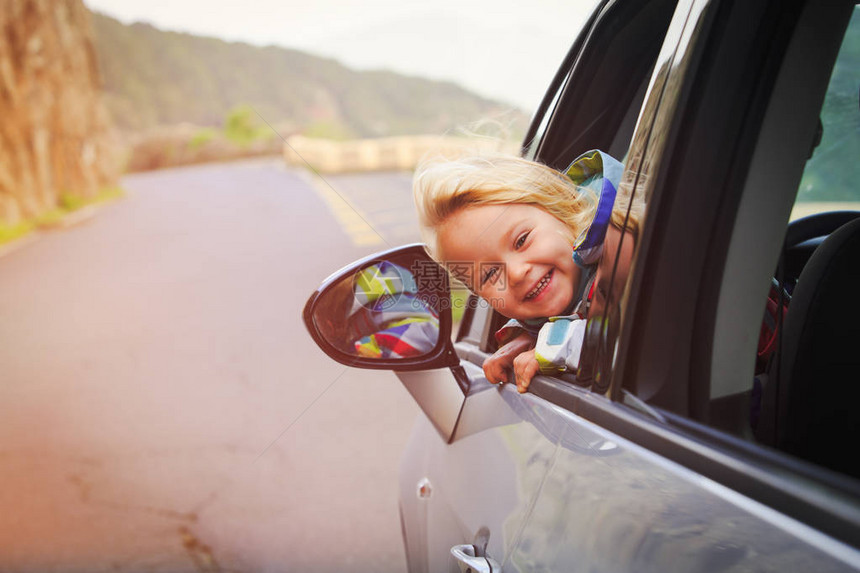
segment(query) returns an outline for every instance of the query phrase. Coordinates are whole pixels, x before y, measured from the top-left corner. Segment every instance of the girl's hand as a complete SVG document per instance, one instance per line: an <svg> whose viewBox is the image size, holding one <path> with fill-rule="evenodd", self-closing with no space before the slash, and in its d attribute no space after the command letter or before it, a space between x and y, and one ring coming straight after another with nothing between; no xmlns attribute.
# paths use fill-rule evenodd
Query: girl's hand
<svg viewBox="0 0 860 573"><path fill-rule="evenodd" d="M491 356L486 359L483 364L483 368L485 376L490 383L498 383L509 382L508 377L508 370L514 367L516 358L534 346L535 340L527 334L523 333L510 341L501 347Z"/></svg>
<svg viewBox="0 0 860 573"><path fill-rule="evenodd" d="M525 393L529 387L531 379L540 371L540 366L535 357L535 349L531 349L520 354L515 358L513 363L518 393Z"/></svg>

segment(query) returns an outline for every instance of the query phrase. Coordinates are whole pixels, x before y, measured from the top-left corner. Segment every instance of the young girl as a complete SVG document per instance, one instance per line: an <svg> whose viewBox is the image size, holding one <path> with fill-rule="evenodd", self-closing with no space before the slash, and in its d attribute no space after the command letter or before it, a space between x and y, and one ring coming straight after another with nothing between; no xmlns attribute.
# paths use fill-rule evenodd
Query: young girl
<svg viewBox="0 0 860 573"><path fill-rule="evenodd" d="M582 336L586 308L601 249L608 229L634 228L635 220L625 219L628 210L615 197L623 166L601 151L591 151L577 158L564 174L539 163L512 156L484 156L428 160L418 166L412 185L422 233L430 256L448 268L449 272L511 321L496 334L500 349L482 365L487 379L493 383L509 382L507 371L513 367L519 392L525 392L533 376L540 371L550 373L576 367ZM559 345L545 344L556 317L566 317L570 323L562 355L558 355Z"/></svg>

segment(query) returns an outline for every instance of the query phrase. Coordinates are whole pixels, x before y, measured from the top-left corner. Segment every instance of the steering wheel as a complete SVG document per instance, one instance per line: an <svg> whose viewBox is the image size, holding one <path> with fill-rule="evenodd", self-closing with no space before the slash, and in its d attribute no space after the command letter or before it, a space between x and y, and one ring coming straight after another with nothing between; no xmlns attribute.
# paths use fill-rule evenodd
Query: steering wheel
<svg viewBox="0 0 860 573"><path fill-rule="evenodd" d="M860 216L860 211L831 211L811 215L791 222L787 228L785 243L786 249L796 246L801 243L811 239L828 235L843 225Z"/></svg>
<svg viewBox="0 0 860 573"><path fill-rule="evenodd" d="M828 235L845 224L860 216L860 211L831 211L811 215L792 221L787 228L783 249L783 260L777 268L776 279L779 280L784 271L784 279L797 279L806 262L820 242L818 241L804 246L807 241L819 238L823 241Z"/></svg>

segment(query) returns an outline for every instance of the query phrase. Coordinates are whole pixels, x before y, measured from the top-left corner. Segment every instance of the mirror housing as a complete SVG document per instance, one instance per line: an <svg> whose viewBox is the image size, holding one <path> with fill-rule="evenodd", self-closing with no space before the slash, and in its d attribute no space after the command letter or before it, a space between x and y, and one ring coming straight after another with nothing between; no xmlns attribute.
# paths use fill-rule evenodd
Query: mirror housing
<svg viewBox="0 0 860 573"><path fill-rule="evenodd" d="M448 272L428 256L421 244L411 244L372 255L347 266L328 277L308 299L303 312L304 323L314 341L330 357L340 363L357 368L403 371L427 370L459 366L459 361L451 339L452 321ZM398 323L410 323L421 331L423 346L407 347L410 352L398 354L388 348L374 356L363 348L380 349L374 338L391 326L390 313ZM398 341L395 335L386 335L388 340Z"/></svg>

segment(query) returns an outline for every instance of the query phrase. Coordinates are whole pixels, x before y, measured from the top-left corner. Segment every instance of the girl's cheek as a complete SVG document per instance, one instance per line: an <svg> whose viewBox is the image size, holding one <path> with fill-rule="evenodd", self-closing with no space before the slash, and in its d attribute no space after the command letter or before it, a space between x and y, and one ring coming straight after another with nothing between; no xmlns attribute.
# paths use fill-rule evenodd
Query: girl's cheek
<svg viewBox="0 0 860 573"><path fill-rule="evenodd" d="M564 238L564 239L572 248L576 240L576 238L572 230L566 228L564 229L557 229L556 232Z"/></svg>
<svg viewBox="0 0 860 573"><path fill-rule="evenodd" d="M487 287L481 295L484 298L490 300L496 300L500 299L504 297L506 293L505 282L500 281L499 283L492 285Z"/></svg>
<svg viewBox="0 0 860 573"><path fill-rule="evenodd" d="M505 300L498 296L482 295L483 298L488 301L491 307L495 310L504 315L505 315Z"/></svg>

